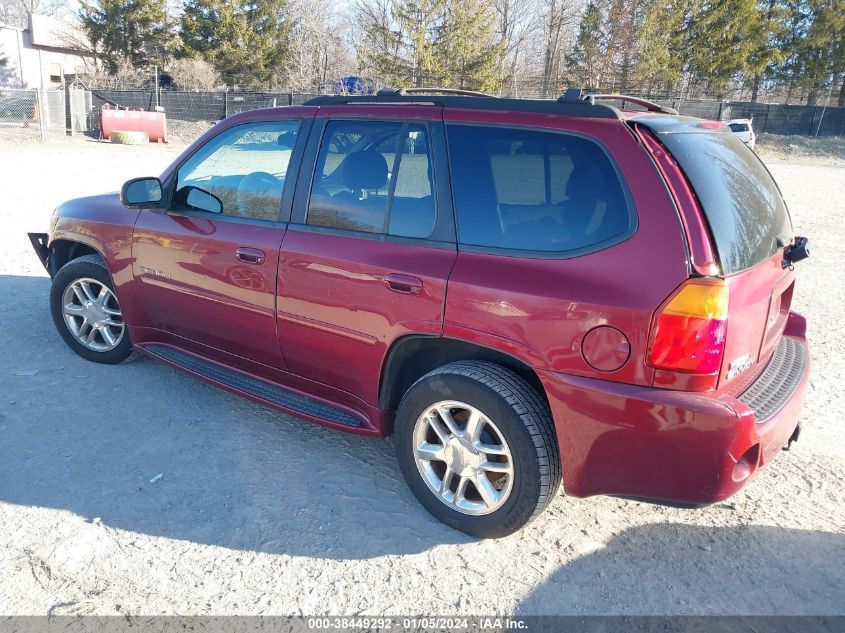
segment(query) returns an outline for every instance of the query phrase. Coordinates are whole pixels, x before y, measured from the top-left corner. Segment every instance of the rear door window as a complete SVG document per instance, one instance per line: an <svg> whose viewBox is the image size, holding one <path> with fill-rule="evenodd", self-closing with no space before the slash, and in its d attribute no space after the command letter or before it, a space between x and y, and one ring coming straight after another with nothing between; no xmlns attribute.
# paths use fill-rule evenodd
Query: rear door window
<svg viewBox="0 0 845 633"><path fill-rule="evenodd" d="M364 121L331 121L326 127L318 159L307 212L306 224L330 228L420 238L428 237L433 231L436 216L433 195L432 172L427 129L424 125L415 123Z"/></svg>
<svg viewBox="0 0 845 633"><path fill-rule="evenodd" d="M690 182L700 202L713 237L724 273L728 274L752 267L771 257L792 239L793 231L790 216L777 185L759 158L730 132L723 128L719 130L659 133L659 138L675 158Z"/></svg>
<svg viewBox="0 0 845 633"><path fill-rule="evenodd" d="M449 125L447 129L454 198L460 243L465 245L564 254L591 251L616 242L631 234L636 225L627 194L609 158L597 144L583 137L560 133L518 128Z"/></svg>

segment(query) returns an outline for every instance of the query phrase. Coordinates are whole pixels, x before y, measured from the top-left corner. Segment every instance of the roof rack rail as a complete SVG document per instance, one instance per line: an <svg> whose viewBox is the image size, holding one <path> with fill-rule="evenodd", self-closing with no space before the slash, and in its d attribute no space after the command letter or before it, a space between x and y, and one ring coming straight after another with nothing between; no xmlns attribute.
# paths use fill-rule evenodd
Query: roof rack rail
<svg viewBox="0 0 845 633"><path fill-rule="evenodd" d="M480 97L496 97L493 95L477 91L470 90L439 87L426 87L396 88L389 87L380 89L377 93L378 96L400 96L408 94L439 94Z"/></svg>
<svg viewBox="0 0 845 633"><path fill-rule="evenodd" d="M632 103L644 107L647 111L675 115L679 114L677 110L667 106L663 106L642 98L627 95L617 94L611 94L591 93L586 90L578 88L568 88L564 94L557 100L561 102L584 101L594 104L596 100L604 101L608 101L612 100Z"/></svg>
<svg viewBox="0 0 845 633"><path fill-rule="evenodd" d="M387 93L381 90L377 95L323 95L308 100L302 105L311 106L350 105L380 105L405 104L428 105L458 109L525 112L607 119L621 119L621 113L610 105L594 104L581 100L572 101L504 98L485 95L476 95L470 96L459 94L427 95Z"/></svg>

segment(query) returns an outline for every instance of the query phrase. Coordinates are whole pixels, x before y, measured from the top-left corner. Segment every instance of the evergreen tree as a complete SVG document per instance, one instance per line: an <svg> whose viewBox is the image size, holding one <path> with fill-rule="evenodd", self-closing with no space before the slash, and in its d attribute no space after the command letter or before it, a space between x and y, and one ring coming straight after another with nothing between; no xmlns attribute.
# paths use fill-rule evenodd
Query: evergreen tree
<svg viewBox="0 0 845 633"><path fill-rule="evenodd" d="M189 57L200 57L211 63L227 83L254 86L264 86L278 80L280 71L287 57L289 26L285 11L286 0L265 0L258 2L247 0L187 0L181 20L182 55Z"/></svg>
<svg viewBox="0 0 845 633"><path fill-rule="evenodd" d="M98 0L92 1L82 0L79 15L82 29L109 72L115 72L121 63L137 66L152 63L160 63L166 56L171 37L165 26L165 0Z"/></svg>
<svg viewBox="0 0 845 633"><path fill-rule="evenodd" d="M384 83L399 86L413 86L418 87L442 80L446 74L445 61L434 53L440 39L446 12L446 0L394 0L388 7L384 19L366 21L364 27L370 47L366 60Z"/></svg>
<svg viewBox="0 0 845 633"><path fill-rule="evenodd" d="M642 26L644 9L642 0L610 0L605 13L604 24L602 30L606 38L606 48L602 65L602 72L605 85L613 90L624 93L628 91L633 77L633 72L638 55L637 44L638 34Z"/></svg>
<svg viewBox="0 0 845 633"><path fill-rule="evenodd" d="M608 39L607 34L604 30L605 22L604 8L601 0L589 0L579 25L578 34L572 52L566 57L567 68L572 81L578 86L599 88L604 80L603 73L603 62L607 48Z"/></svg>
<svg viewBox="0 0 845 633"><path fill-rule="evenodd" d="M789 12L782 0L759 0L758 5L757 24L751 29L749 36L752 40L752 50L748 63L747 73L751 83L751 102L757 102L763 81L772 75L779 64L784 60L785 54L780 44L787 36L789 32L788 24Z"/></svg>
<svg viewBox="0 0 845 633"><path fill-rule="evenodd" d="M787 70L792 82L801 89L807 91L807 105L815 105L820 95L827 89L833 90L833 82L839 81L839 103L845 102L845 6L841 0L803 0L795 5L797 28L797 37L792 43L793 53L792 63Z"/></svg>
<svg viewBox="0 0 845 633"><path fill-rule="evenodd" d="M758 39L754 34L761 28L756 0L705 0L687 24L684 48L690 80L697 89L723 97L733 80L738 79L749 69L749 62L758 48Z"/></svg>
<svg viewBox="0 0 845 633"><path fill-rule="evenodd" d="M439 34L439 38L434 44L434 54L444 61L442 85L446 86L490 92L497 92L501 85L499 65L506 43L502 41L495 42L496 15L486 0L450 0L447 5L444 22Z"/></svg>

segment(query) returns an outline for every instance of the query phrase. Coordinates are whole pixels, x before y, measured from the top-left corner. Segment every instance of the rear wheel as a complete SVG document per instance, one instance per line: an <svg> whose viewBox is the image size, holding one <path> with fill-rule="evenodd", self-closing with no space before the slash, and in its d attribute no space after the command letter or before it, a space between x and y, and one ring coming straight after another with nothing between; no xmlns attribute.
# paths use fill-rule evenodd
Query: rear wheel
<svg viewBox="0 0 845 633"><path fill-rule="evenodd" d="M50 299L52 317L59 333L70 348L79 355L91 361L108 364L116 364L128 359L132 353L132 347L119 304L113 288L113 283L105 263L99 255L88 255L68 262L53 278Z"/></svg>
<svg viewBox="0 0 845 633"><path fill-rule="evenodd" d="M434 370L416 382L405 395L397 411L396 444L398 459L404 476L412 491L425 508L438 519L454 528L474 536L486 538L504 536L516 531L543 511L560 485L560 465L553 424L545 401L527 382L509 370L492 363L462 360Z"/></svg>

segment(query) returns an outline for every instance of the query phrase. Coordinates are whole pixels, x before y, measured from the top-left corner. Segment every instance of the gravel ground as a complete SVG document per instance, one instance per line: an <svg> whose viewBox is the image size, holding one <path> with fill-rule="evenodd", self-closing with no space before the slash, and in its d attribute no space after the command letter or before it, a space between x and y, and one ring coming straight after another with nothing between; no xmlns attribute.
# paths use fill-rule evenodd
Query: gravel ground
<svg viewBox="0 0 845 633"><path fill-rule="evenodd" d="M148 359L115 368L88 363L69 352L56 333L47 310L49 281L28 244L26 230L46 231L51 210L63 199L117 188L128 177L158 173L182 148L175 146L126 147L78 139L42 144L0 138L0 294L0 614L492 614L845 614L845 437L842 426L845 343L841 310L845 300L844 222L845 166L841 156L808 160L774 152L768 162L792 209L797 231L812 238L813 258L801 265L794 307L809 316L815 364L801 441L767 468L729 502L693 512L610 498L575 499L559 494L545 514L521 532L502 540L478 542L439 524L418 505L402 481L390 443L333 432L259 407Z"/></svg>

